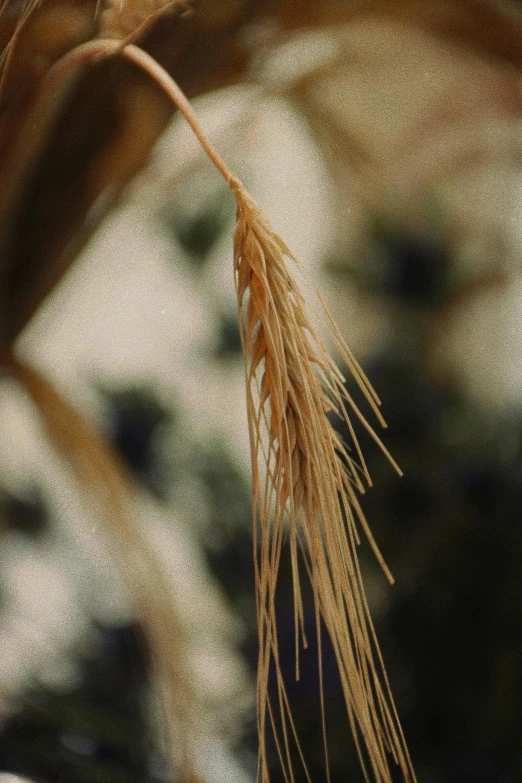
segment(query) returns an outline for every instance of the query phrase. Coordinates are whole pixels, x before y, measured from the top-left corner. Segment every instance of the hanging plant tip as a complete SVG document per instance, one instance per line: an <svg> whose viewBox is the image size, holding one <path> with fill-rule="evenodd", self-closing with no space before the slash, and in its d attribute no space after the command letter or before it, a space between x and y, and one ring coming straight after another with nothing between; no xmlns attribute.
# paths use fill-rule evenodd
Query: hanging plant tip
<svg viewBox="0 0 522 783"><path fill-rule="evenodd" d="M229 181L237 197L237 222L234 237L234 266L245 367L253 478L253 497L259 649L258 714L260 738L260 776L262 783L270 780L264 739L268 715L287 780L292 780L290 735L300 750L279 665L276 619L276 586L284 539L288 539L294 594L296 657L296 677L299 678L299 646L306 646L299 568L301 563L309 576L313 593L318 633L322 622L329 633L337 661L348 714L365 774L368 763L376 783L391 783L387 752L391 752L408 782L415 778L384 672L365 596L355 548L359 540L357 522L361 525L387 575L391 579L363 515L355 492L371 481L349 416L354 414L385 449L344 387L343 379L306 312L305 301L290 273L288 263L298 263L282 239L272 230L261 210L234 177ZM374 411L378 412L376 395L327 314L325 319L345 363ZM327 414L335 410L348 426L357 462L333 428ZM269 677L274 665L279 719L268 696Z"/></svg>
<svg viewBox="0 0 522 783"><path fill-rule="evenodd" d="M266 733L270 725L286 781L293 781L292 747L297 751L310 781L294 725L280 666L276 617L276 589L284 542L289 548L295 617L295 672L299 679L300 649L307 646L300 572L306 572L312 590L318 642L320 696L323 703L321 648L320 639L323 626L329 634L336 659L348 717L366 780L376 783L392 783L389 756L399 765L405 782L414 783L415 777L390 691L365 596L356 550L362 530L389 580L393 581L366 522L357 496L372 482L356 436L353 419L357 419L387 456L394 468L399 469L347 390L341 374L307 312L307 305L292 272L298 261L208 139L185 95L167 72L146 52L126 40L137 35L157 12L186 8L185 2L160 3L133 0L111 0L101 13L101 38L76 47L51 68L44 88L49 92L74 69L102 57L123 56L145 71L167 94L186 119L206 153L236 195L236 224L233 241L235 278L241 339L245 363L246 399L251 451L253 524L259 653L257 690L259 747L259 781L269 783ZM385 423L379 410L379 400L365 374L345 344L319 293L315 291L323 312L322 323L335 348L381 425ZM351 442L345 444L330 423L334 412L346 423ZM274 698L269 695L269 679L276 683ZM323 729L327 771L328 767L323 705Z"/></svg>

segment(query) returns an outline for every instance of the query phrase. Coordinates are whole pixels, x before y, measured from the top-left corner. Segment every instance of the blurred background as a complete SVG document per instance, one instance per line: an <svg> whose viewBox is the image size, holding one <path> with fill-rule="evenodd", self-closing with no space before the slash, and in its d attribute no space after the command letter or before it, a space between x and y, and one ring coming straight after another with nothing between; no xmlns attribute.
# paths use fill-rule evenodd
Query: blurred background
<svg viewBox="0 0 522 783"><path fill-rule="evenodd" d="M207 1L187 20L161 20L144 43L188 90L207 133L316 281L347 341L378 391L388 428L382 437L405 473L400 479L361 430L359 435L374 483L362 506L397 584L390 588L364 542L359 549L370 607L419 783L522 783L522 275L522 9L518 3L325 3L321 12L305 1L267 4L262 14L248 3ZM40 369L117 450L135 480L138 521L168 575L189 666L199 718L194 750L198 772L205 783L249 783L256 776L255 669L257 658L247 422L232 265L233 198L186 128L147 79L125 64L111 63L83 73L38 142L38 153L24 156L22 124L43 73L58 56L91 35L91 4L44 2L26 26L7 75L0 138L7 173L0 191L2 336L28 364ZM95 511L46 437L37 414L19 385L6 371L0 387L0 771L44 783L154 783L168 779L146 640ZM292 579L284 561L278 589L280 651L298 731L313 781L325 780L313 606L308 603L311 648L301 656L302 680L295 684ZM331 783L362 783L331 648L322 639ZM9 35L17 10L12 5L0 19L2 36ZM284 781L272 747L272 783ZM18 172L20 185L7 191L11 171ZM307 780L297 763L296 783Z"/></svg>

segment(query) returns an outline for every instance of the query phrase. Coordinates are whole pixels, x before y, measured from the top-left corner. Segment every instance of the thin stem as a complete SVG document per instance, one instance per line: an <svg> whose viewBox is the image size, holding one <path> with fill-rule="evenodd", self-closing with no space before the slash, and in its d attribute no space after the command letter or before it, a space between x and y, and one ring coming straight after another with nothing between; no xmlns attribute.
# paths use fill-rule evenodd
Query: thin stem
<svg viewBox="0 0 522 783"><path fill-rule="evenodd" d="M131 44L125 47L120 54L138 65L151 76L172 100L183 115L210 159L231 187L237 187L239 182L236 176L225 163L210 140L206 136L194 112L190 103L178 85L165 69L160 66L152 57L139 47Z"/></svg>
<svg viewBox="0 0 522 783"><path fill-rule="evenodd" d="M212 143L205 134L188 100L181 89L167 71L152 57L136 45L110 39L99 39L82 44L67 54L50 69L48 76L49 86L46 93L74 69L86 62L93 62L119 54L137 65L144 71L150 75L153 79L164 91L183 115L210 159L231 187L236 187L239 183L238 179L225 163Z"/></svg>
<svg viewBox="0 0 522 783"><path fill-rule="evenodd" d="M156 83L161 87L183 115L210 159L231 187L236 188L239 184L239 180L225 163L210 140L206 135L194 112L190 103L181 89L167 71L152 57L141 48L133 44L110 39L98 39L78 46L55 64L49 73L52 82L65 76L73 69L85 62L92 62L119 54L134 63L151 76Z"/></svg>

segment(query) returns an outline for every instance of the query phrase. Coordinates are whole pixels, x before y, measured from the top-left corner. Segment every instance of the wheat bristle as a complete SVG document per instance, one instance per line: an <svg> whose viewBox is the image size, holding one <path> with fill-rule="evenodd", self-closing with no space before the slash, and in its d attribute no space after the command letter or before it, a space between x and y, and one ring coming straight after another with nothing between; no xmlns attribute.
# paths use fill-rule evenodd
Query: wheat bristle
<svg viewBox="0 0 522 783"><path fill-rule="evenodd" d="M234 177L230 183L237 198L237 222L234 237L234 265L242 341L246 364L247 405L251 444L258 627L260 643L258 667L258 723L260 739L259 775L262 783L269 782L265 732L270 721L286 780L293 781L290 744L291 736L300 750L279 665L275 604L276 585L284 538L288 536L294 589L296 656L296 674L299 674L299 639L305 640L299 569L299 560L310 579L314 597L318 635L322 621L331 638L339 669L348 715L363 768L367 759L376 783L392 783L387 754L393 754L407 782L416 780L385 676L365 596L356 555L358 519L379 554L354 493L362 488L360 472L370 481L348 414L353 412L379 440L344 389L342 378L306 313L305 301L288 269L287 260L296 261L282 239L274 233L257 205ZM348 367L372 407L379 401L328 316L329 327ZM347 422L360 465L356 465L326 415L334 410ZM268 683L273 666L277 685L278 721L268 695ZM320 664L321 703L322 699L322 669Z"/></svg>

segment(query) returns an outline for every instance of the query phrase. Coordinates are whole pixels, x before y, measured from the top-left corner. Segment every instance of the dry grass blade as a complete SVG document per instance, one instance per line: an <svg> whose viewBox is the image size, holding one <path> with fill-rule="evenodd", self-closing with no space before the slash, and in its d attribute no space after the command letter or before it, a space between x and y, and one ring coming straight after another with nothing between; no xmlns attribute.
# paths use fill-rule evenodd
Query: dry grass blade
<svg viewBox="0 0 522 783"><path fill-rule="evenodd" d="M258 716L260 740L260 776L263 783L269 780L264 735L269 714L287 780L292 780L290 737L294 729L279 664L275 606L277 579L284 539L288 536L294 587L297 677L299 672L299 639L306 645L298 562L300 558L312 584L318 632L322 621L330 635L336 655L348 713L363 767L369 762L375 782L391 783L387 752L392 752L406 780L414 781L414 775L386 679L367 606L357 559L356 517L378 553L356 497L356 489L362 490L361 471L369 484L369 476L353 432L349 413L355 414L373 434L351 397L346 393L341 376L305 312L305 301L288 270L287 260L296 261L282 239L272 231L262 213L237 180L230 181L237 195L237 223L234 239L234 261L242 338L246 364L247 400L253 468L253 489L259 649ZM377 412L378 399L338 333L333 333L343 358L373 409ZM357 466L326 417L334 410L347 422L359 460ZM269 701L268 686L273 658L277 691L279 722Z"/></svg>
<svg viewBox="0 0 522 783"><path fill-rule="evenodd" d="M137 611L148 642L157 692L161 705L173 778L184 783L197 783L192 761L191 738L194 726L193 701L185 660L182 634L172 602L168 598L171 591L163 571L163 566L130 516L132 496L131 483L117 457L99 435L84 421L80 415L54 388L51 383L35 370L10 357L9 366L39 410L51 443L70 465L77 480L90 494L96 504L100 519L105 524L111 550L135 602Z"/></svg>

